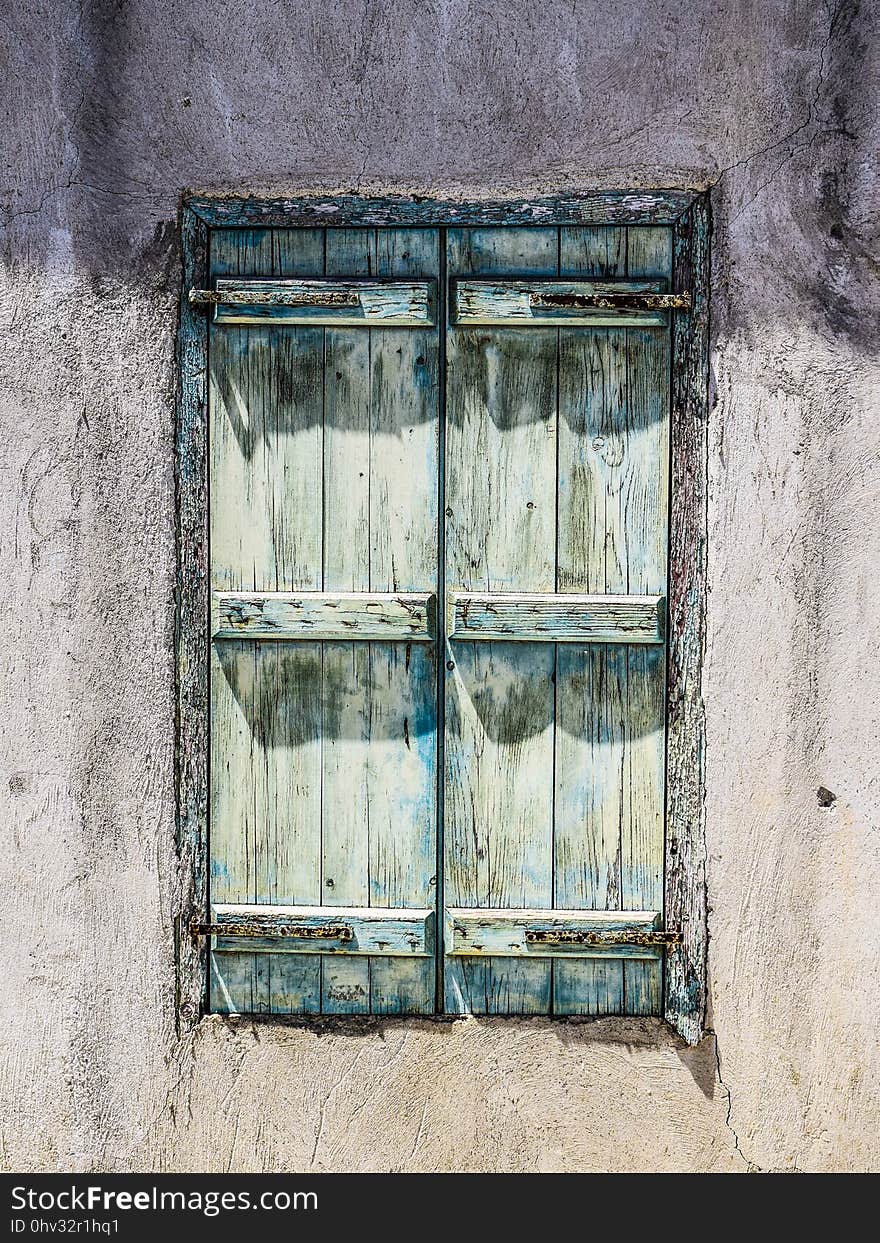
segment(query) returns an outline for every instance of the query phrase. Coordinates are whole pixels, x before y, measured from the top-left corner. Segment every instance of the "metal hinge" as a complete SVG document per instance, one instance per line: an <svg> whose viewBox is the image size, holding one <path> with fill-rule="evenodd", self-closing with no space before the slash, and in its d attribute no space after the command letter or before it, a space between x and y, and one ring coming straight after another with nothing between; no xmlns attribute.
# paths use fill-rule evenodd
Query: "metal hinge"
<svg viewBox="0 0 880 1243"><path fill-rule="evenodd" d="M330 923L318 925L306 924L273 924L270 930L265 925L245 922L235 923L204 923L195 921L190 924L190 932L194 937L213 936L228 938L248 938L287 937L314 940L327 940L352 941L354 933L351 926L340 923Z"/></svg>
<svg viewBox="0 0 880 1243"><path fill-rule="evenodd" d="M669 949L681 944L683 939L681 931L669 930L643 932L629 931L613 931L599 932L581 929L548 928L544 929L526 929L524 938L528 944L555 945L590 945L599 947L634 946Z"/></svg>
<svg viewBox="0 0 880 1243"><path fill-rule="evenodd" d="M356 292L322 290L306 291L284 291L280 290L268 291L243 290L214 291L194 288L189 291L188 299L191 305L208 307L217 305L238 306L349 307L360 306L360 298Z"/></svg>
<svg viewBox="0 0 880 1243"><path fill-rule="evenodd" d="M529 295L529 306L560 309L636 310L687 309L691 307L691 295L687 292L670 294L654 293L603 293L591 294L540 292L534 292Z"/></svg>

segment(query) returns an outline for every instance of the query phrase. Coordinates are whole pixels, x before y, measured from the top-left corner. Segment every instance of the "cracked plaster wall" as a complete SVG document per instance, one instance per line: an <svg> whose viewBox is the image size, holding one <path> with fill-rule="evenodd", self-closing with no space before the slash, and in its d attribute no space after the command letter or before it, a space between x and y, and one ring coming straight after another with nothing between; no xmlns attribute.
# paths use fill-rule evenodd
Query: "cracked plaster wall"
<svg viewBox="0 0 880 1243"><path fill-rule="evenodd" d="M528 0L340 1L45 3L6 8L2 325L2 558L6 605L2 729L3 889L7 897L0 1161L10 1169L877 1169L879 960L874 908L878 882L878 508L876 184L877 7L856 1L755 0L532 3ZM714 186L709 632L705 670L712 1025L716 1035L689 1051L655 1022L393 1021L324 1028L211 1018L177 1042L170 924L177 890L173 847L173 346L179 266L175 218L182 188L299 192L319 189L505 196L587 186Z"/></svg>

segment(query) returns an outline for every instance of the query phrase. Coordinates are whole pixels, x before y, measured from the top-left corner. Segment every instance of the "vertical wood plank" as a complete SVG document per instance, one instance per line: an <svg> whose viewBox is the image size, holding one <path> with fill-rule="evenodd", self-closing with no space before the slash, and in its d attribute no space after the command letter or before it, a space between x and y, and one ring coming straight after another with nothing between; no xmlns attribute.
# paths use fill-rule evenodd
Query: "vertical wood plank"
<svg viewBox="0 0 880 1243"><path fill-rule="evenodd" d="M372 589L379 591L419 590L437 584L437 533L439 389L439 327L423 329L387 329L372 331L371 445L372 457L370 504ZM440 236L437 230L389 229L378 232L374 273L381 279L436 278L440 270Z"/></svg>
<svg viewBox="0 0 880 1243"><path fill-rule="evenodd" d="M209 347L212 413L211 426L211 555L214 589L281 590L290 583L312 590L319 587L322 435L321 414L321 328L228 327L211 325ZM319 271L324 257L321 231L220 230L211 236L211 276L300 275Z"/></svg>
<svg viewBox="0 0 880 1243"><path fill-rule="evenodd" d="M626 647L610 645L559 645L557 663L557 718L555 766L555 905L572 909L618 909L621 896L621 824L624 798L623 777L627 737ZM627 463L625 332L612 329L561 329L560 333L558 590L605 593L625 590L627 518L622 492ZM555 961L553 1011L560 1014L623 1013L623 962L611 959L606 961ZM626 229L608 228L560 229L560 274L609 278L626 274Z"/></svg>
<svg viewBox="0 0 880 1243"><path fill-rule="evenodd" d="M371 684L369 646L359 643L324 643L323 648L322 739L322 852L324 905L366 906L369 898ZM370 591L371 381L372 331L326 328L324 336L324 381L325 391L323 557L322 590ZM368 1013L370 1008L370 960L331 956L323 959L321 1008L324 1013ZM325 236L325 273L329 276L367 276L375 274L375 230L328 229Z"/></svg>
<svg viewBox="0 0 880 1243"><path fill-rule="evenodd" d="M209 588L208 543L208 452L207 322L205 316L188 303L188 289L205 284L208 274L208 231L204 222L187 206L182 213L183 278L179 310L178 356L180 383L176 428L176 464L179 537L175 639L178 718L176 765L178 784L177 844L180 857L181 901L176 913L175 946L180 1004L176 1016L179 1036L195 1027L204 1006L209 1003L208 958L205 943L190 936L189 924L207 910L209 780L208 775L208 656L207 623Z"/></svg>
<svg viewBox="0 0 880 1243"><path fill-rule="evenodd" d="M449 330L447 364L447 495L446 552L450 589L552 591L555 579L556 329L511 330L482 327ZM558 242L556 229L449 229L447 236L448 278L464 275L486 276L510 273L551 276L556 274Z"/></svg>
<svg viewBox="0 0 880 1243"><path fill-rule="evenodd" d="M322 452L321 330L290 328L211 329L209 344L210 386L209 440L211 568L213 589L291 590L320 588ZM320 752L319 729L320 647L299 643L295 649L270 644L214 643L211 664L211 739L212 771L210 895L214 901L320 902ZM211 237L211 276L303 275L322 270L323 239L321 230L274 231L220 230ZM216 955L212 970L212 1006L228 1010L275 1009L269 955ZM284 971L283 996L300 995L303 1009L316 1009L320 995L320 963L317 956L298 956Z"/></svg>
<svg viewBox="0 0 880 1243"><path fill-rule="evenodd" d="M557 331L450 330L448 334L446 473L447 534L446 577L448 590L551 590L555 589ZM553 646L535 644L455 644L446 644L445 879L447 906L551 906L552 899ZM491 960L483 965L446 959L446 1008L477 1013L546 1013L549 1007L551 966L548 961ZM447 234L448 275L557 274L557 229L453 229Z"/></svg>
<svg viewBox="0 0 880 1243"><path fill-rule="evenodd" d="M628 742L623 773L624 813L622 820L622 909L663 910L663 826L665 739L665 653L657 647L649 653L631 647L627 653L627 724ZM624 961L624 1011L629 1014L658 1014L662 1003L662 963L658 961Z"/></svg>
<svg viewBox="0 0 880 1243"><path fill-rule="evenodd" d="M436 590L438 574L439 420L439 327L426 330L395 329L372 332L370 547L370 581L372 591ZM433 645L370 644L373 727L370 826L370 905L435 907L437 892L437 709L436 650ZM431 1013L435 1007L435 962L377 957L371 959L371 1006L373 1013ZM390 229L377 233L376 275L382 278L437 277L440 263L438 230Z"/></svg>
<svg viewBox="0 0 880 1243"><path fill-rule="evenodd" d="M666 919L684 933L680 951L666 957L664 1010L666 1018L689 1044L696 1044L703 1036L706 1006L707 904L705 868L705 817L703 799L705 748L705 714L701 691L702 656L705 637L706 597L709 295L711 224L709 200L704 194L677 220L673 233L673 289L691 291L692 310L673 315L672 434L672 493L668 611L668 759L665 897Z"/></svg>
<svg viewBox="0 0 880 1243"><path fill-rule="evenodd" d="M255 977L268 956L251 954L213 954L211 958L210 993L212 1010L217 1013L230 1014L245 1014L254 1012L259 1000L259 987L255 988Z"/></svg>

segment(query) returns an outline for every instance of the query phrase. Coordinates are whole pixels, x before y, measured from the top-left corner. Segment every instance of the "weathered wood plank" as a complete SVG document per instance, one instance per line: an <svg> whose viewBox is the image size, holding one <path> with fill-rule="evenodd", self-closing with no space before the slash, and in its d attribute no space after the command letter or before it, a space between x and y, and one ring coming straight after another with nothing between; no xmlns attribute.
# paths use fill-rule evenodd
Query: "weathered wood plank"
<svg viewBox="0 0 880 1243"><path fill-rule="evenodd" d="M211 1007L214 1012L226 1014L246 1014L271 1012L271 970L268 956L249 953L221 956L212 953L210 983Z"/></svg>
<svg viewBox="0 0 880 1243"><path fill-rule="evenodd" d="M371 335L371 486L370 490L371 588L388 592L436 588L438 575L439 421L439 330L435 328L384 330ZM373 644L370 651L374 739L370 820L370 905L435 907L437 891L437 651L434 645ZM373 1013L431 1013L436 1007L436 963L376 957L371 960L371 1009ZM390 229L376 234L376 273L384 279L401 279L440 274L440 236L438 230ZM432 598L431 634L436 636L435 602Z"/></svg>
<svg viewBox="0 0 880 1243"><path fill-rule="evenodd" d="M454 592L550 591L554 590L557 333L552 328L513 334L500 329L452 327L448 334L446 474L447 587ZM552 906L552 768L554 646L547 644L497 643L484 645L446 643L445 882L447 903L452 906ZM457 958L446 960L446 1008L477 1013L547 1013L549 999L550 963L491 959L485 967ZM448 270L451 277L506 275L555 276L557 268L556 229L453 229L448 232Z"/></svg>
<svg viewBox="0 0 880 1243"><path fill-rule="evenodd" d="M332 280L244 281L217 279L214 305L213 322L219 325L322 325L330 327L393 328L431 326L436 320L436 287L434 281L386 282L337 279ZM204 299L206 291L194 291L194 300Z"/></svg>
<svg viewBox="0 0 880 1243"><path fill-rule="evenodd" d="M514 335L499 329L451 326L448 336L446 479L447 483L447 587L456 591L554 590L555 562L556 330L547 328ZM537 275L556 273L556 230L493 229L452 230L448 234L448 269L451 276L458 271L531 270Z"/></svg>
<svg viewBox="0 0 880 1243"><path fill-rule="evenodd" d="M437 462L437 330L384 329L380 332L327 328L325 356L326 426L324 556L324 589L399 593L420 592L436 584ZM434 654L430 647L371 642L355 652L353 644L326 644L324 650L324 902L423 907L432 903L436 866L436 691ZM329 1012L429 1012L434 1006L433 963L396 963L375 957L359 963L324 962L323 1008ZM327 237L327 274L390 277L437 274L440 243L436 233L401 231L380 237L364 230L329 230Z"/></svg>
<svg viewBox="0 0 880 1243"><path fill-rule="evenodd" d="M623 327L633 325L666 327L669 313L664 309L589 307L573 305L552 305L557 302L573 302L595 298L609 301L625 296L663 293L663 282L639 281L502 280L482 281L459 279L453 283L452 302L455 321L461 325L487 325L529 327L550 326Z"/></svg>
<svg viewBox="0 0 880 1243"><path fill-rule="evenodd" d="M322 751L322 901L328 905L369 906L369 826L370 804L369 761L371 711L370 648L349 643L323 644ZM370 591L371 380L370 373L372 334L328 327L324 333L323 383L324 395L324 447L323 586L325 591ZM323 961L322 966L322 1011L326 1013L368 1013L370 1008L370 961ZM369 277L375 272L375 234L371 231L335 229L325 234L325 274L330 277Z"/></svg>
<svg viewBox="0 0 880 1243"><path fill-rule="evenodd" d="M180 857L181 903L176 915L175 937L180 1003L176 1017L178 1028L193 1029L208 999L207 949L184 933L186 924L204 912L208 897L208 669L207 618L209 589L207 436L208 418L207 351L208 328L204 316L190 308L184 291L208 278L208 231L203 221L185 207L182 218L183 289L180 302L177 346L180 381L176 425L176 476L179 535L175 629L178 732L176 754L177 802L177 844Z"/></svg>
<svg viewBox="0 0 880 1243"><path fill-rule="evenodd" d="M372 385L370 423L371 459L370 518L371 530L371 590L393 592L420 590L436 584L438 555L439 417L439 330L435 327L415 330L384 330L371 336ZM375 264L380 275L398 277L440 272L440 238L438 230L389 229L377 234Z"/></svg>
<svg viewBox="0 0 880 1243"><path fill-rule="evenodd" d="M322 396L320 379L321 331L310 328L211 328L210 359L211 574L214 591L320 590ZM210 894L214 902L320 902L320 647L314 643L285 645L237 640L213 646L211 657L211 737L212 773ZM323 239L320 231L261 232L216 232L211 238L211 276L251 277L308 273L323 262ZM227 954L212 969L212 1004L245 1012L252 1006L273 1010L272 973L260 955L246 954L250 967ZM320 958L304 955L282 981L285 998L296 992L304 998L304 1009L316 1009L320 995Z"/></svg>
<svg viewBox="0 0 880 1243"><path fill-rule="evenodd" d="M626 737L626 648L599 645L584 649L562 645L557 651L555 765L554 902L565 908L616 909L620 907L620 825L623 812L622 769ZM626 591L624 515L620 513L621 468L625 455L625 333L620 329L574 330L560 330L557 590L591 592ZM556 962L553 971L553 1011L559 1014L612 1014L624 1012L622 962ZM612 279L626 276L626 230L614 228L564 229L560 230L560 271L566 275Z"/></svg>
<svg viewBox="0 0 880 1243"><path fill-rule="evenodd" d="M431 640L434 636L433 597L430 593L413 593L215 592L212 596L212 634L215 639L243 638L293 640L313 640L382 639L406 642Z"/></svg>
<svg viewBox="0 0 880 1243"><path fill-rule="evenodd" d="M585 650L566 647L558 648L557 672L555 790L555 899L562 908L620 909L620 828L623 811L622 777L627 728L626 648L596 646ZM618 1014L623 1012L623 972L620 963L599 967L589 963L556 963L553 974L553 1009L556 1014Z"/></svg>
<svg viewBox="0 0 880 1243"><path fill-rule="evenodd" d="M371 744L369 831L370 907L434 907L436 900L437 843L436 734L437 689L436 650L432 645L372 644L370 648ZM374 1013L431 1013L435 1008L435 962L402 962L375 956L371 961L371 1008Z"/></svg>
<svg viewBox="0 0 880 1243"><path fill-rule="evenodd" d="M640 190L625 189L562 194L547 198L488 200L476 202L397 196L371 198L354 195L261 199L251 197L191 195L186 201L190 209L214 227L301 227L348 226L372 227L477 226L514 226L668 224L678 219L696 199L696 192L685 190Z"/></svg>
<svg viewBox="0 0 880 1243"><path fill-rule="evenodd" d="M446 908L446 954L454 956L478 956L597 959L615 958L659 960L663 950L639 945L542 944L528 941L526 933L556 929L599 933L636 934L648 932L659 925L660 912L562 910L484 909Z"/></svg>
<svg viewBox="0 0 880 1243"><path fill-rule="evenodd" d="M323 907L258 904L216 904L211 907L212 942L215 953L254 952L281 954L342 954L360 956L372 954L405 958L432 956L434 952L434 912L428 909ZM326 935L309 936L306 930Z"/></svg>
<svg viewBox="0 0 880 1243"><path fill-rule="evenodd" d="M604 595L533 593L448 593L447 635L457 640L493 640L594 643L661 644L664 640L663 597L654 595Z"/></svg>
<svg viewBox="0 0 880 1243"><path fill-rule="evenodd" d="M672 429L672 491L669 583L668 706L665 906L667 923L680 928L685 942L666 965L664 1010L667 1019L688 1043L695 1044L702 1038L705 1019L707 934L705 815L703 797L705 750L705 714L701 688L702 655L705 641L706 597L709 284L711 226L708 197L699 197L690 212L676 224L673 237L673 288L691 288L693 309L673 316Z"/></svg>
<svg viewBox="0 0 880 1243"><path fill-rule="evenodd" d="M211 894L214 901L308 902L319 896L318 871L320 792L318 744L320 720L320 655L313 644L283 646L233 640L214 647L212 655L213 725ZM309 964L303 962L301 990L318 1000L319 978L313 962L308 985Z"/></svg>
<svg viewBox="0 0 880 1243"><path fill-rule="evenodd" d="M369 906L369 827L370 803L369 756L371 713L369 645L346 643L324 643L323 648L322 710L321 729L322 751L322 859L323 903L329 906ZM369 961L361 960L350 965L322 962L322 1011L326 1013L367 1013L370 1007Z"/></svg>
<svg viewBox="0 0 880 1243"><path fill-rule="evenodd" d="M211 325L211 535L212 579L215 590L320 590L320 518L322 483L322 331L312 328L220 329ZM235 230L215 233L211 242L212 271L278 271L280 266L310 269L323 262L323 240L320 231L250 233Z"/></svg>

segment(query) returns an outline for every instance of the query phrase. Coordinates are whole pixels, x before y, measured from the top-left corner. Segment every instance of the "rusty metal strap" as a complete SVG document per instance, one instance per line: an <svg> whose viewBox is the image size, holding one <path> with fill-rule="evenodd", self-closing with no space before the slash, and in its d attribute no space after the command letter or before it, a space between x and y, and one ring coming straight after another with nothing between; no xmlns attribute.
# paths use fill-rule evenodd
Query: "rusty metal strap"
<svg viewBox="0 0 880 1243"><path fill-rule="evenodd" d="M584 929L546 928L544 929L526 929L524 938L528 944L545 945L593 945L598 947L629 946L629 945L654 948L669 948L682 944L682 933L673 930L640 932L634 931L610 931L598 932Z"/></svg>
<svg viewBox="0 0 880 1243"><path fill-rule="evenodd" d="M356 307L360 305L359 295L353 292L326 290L302 291L272 291L242 290L216 291L192 288L189 292L189 302L195 306L278 306L307 307Z"/></svg>
<svg viewBox="0 0 880 1243"><path fill-rule="evenodd" d="M347 942L353 939L353 930L350 925L339 923L330 923L317 925L305 924L273 924L269 926L263 923L242 922L234 923L209 923L193 922L190 926L193 937L214 936L230 938L266 938L283 937L313 940L337 940Z"/></svg>
<svg viewBox="0 0 880 1243"><path fill-rule="evenodd" d="M531 307L554 309L592 309L616 311L687 309L692 305L690 293L661 294L657 293L608 293L586 294L572 293L534 292L529 294L529 303Z"/></svg>

